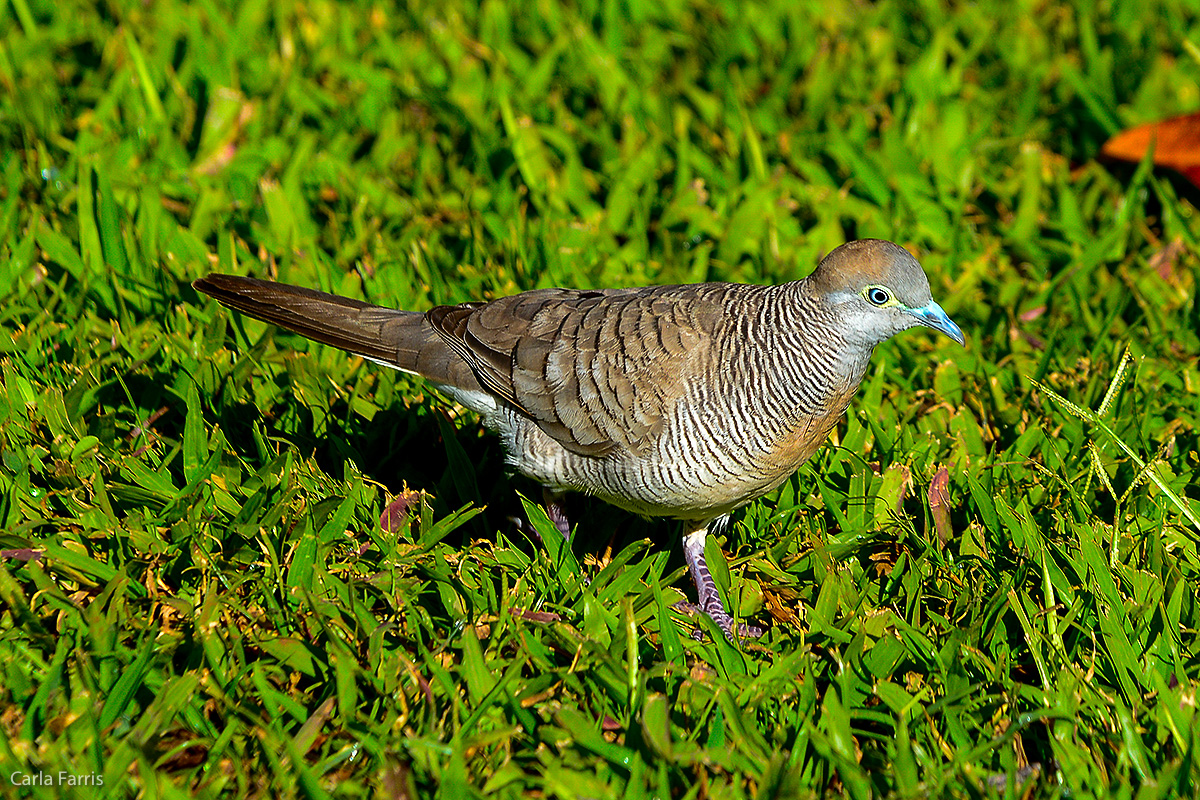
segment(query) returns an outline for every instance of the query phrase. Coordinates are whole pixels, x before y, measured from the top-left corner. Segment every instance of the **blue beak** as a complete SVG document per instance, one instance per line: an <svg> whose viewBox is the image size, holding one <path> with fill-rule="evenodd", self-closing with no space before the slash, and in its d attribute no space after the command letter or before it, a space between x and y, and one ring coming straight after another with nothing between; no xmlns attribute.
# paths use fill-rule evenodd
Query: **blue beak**
<svg viewBox="0 0 1200 800"><path fill-rule="evenodd" d="M941 306L934 301L931 301L923 307L909 310L909 312L920 324L941 332L947 335L961 345L965 345L965 338L961 329L949 317Z"/></svg>

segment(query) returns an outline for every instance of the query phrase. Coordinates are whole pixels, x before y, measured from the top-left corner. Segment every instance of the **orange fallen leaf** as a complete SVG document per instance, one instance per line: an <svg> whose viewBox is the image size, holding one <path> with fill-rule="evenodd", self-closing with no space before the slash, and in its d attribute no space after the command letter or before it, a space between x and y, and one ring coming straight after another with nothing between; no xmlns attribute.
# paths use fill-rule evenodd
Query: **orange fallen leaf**
<svg viewBox="0 0 1200 800"><path fill-rule="evenodd" d="M1179 172L1200 188L1200 112L1130 128L1115 135L1101 147L1101 154L1114 159L1139 163L1153 144L1153 163Z"/></svg>

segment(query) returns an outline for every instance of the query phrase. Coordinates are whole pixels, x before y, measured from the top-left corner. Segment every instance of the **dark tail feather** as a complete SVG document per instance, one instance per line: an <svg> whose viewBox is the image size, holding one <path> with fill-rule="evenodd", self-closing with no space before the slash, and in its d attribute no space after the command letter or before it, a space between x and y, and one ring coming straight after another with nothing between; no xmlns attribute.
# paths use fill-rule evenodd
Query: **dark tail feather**
<svg viewBox="0 0 1200 800"><path fill-rule="evenodd" d="M422 375L438 383L471 391L482 389L469 366L450 349L421 313L385 308L360 301L305 288L245 277L213 273L194 282L193 287L229 308L298 333L310 339L410 372Z"/></svg>

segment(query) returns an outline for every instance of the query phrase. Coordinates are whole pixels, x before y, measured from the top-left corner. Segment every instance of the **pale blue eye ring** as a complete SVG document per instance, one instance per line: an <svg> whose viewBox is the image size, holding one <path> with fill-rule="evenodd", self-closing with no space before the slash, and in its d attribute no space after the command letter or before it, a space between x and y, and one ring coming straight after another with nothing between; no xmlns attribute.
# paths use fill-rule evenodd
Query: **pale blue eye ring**
<svg viewBox="0 0 1200 800"><path fill-rule="evenodd" d="M872 287L868 289L866 296L868 300L875 305L882 306L889 302L890 296L886 290L880 287Z"/></svg>

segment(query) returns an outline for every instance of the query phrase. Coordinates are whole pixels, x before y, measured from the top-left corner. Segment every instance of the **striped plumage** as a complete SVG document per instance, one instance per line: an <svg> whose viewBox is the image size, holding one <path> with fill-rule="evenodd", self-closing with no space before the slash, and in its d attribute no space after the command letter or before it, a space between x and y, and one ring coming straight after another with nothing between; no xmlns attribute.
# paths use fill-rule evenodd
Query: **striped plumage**
<svg viewBox="0 0 1200 800"><path fill-rule="evenodd" d="M808 278L774 287L716 283L591 291L544 289L483 303L437 307L425 313L388 309L301 288L229 275L210 275L194 285L227 306L395 368L425 376L450 397L477 412L501 437L512 466L546 486L550 500L565 491L583 491L641 515L685 520L685 549L703 608L729 634L732 621L721 604L703 560L703 536L711 523L779 485L818 448L846 409L864 374L874 346L898 331L920 324L939 329L961 342L963 335L931 298L923 270L907 252L892 243L865 239L839 247Z"/></svg>
<svg viewBox="0 0 1200 800"><path fill-rule="evenodd" d="M811 300L802 296L800 283L776 287L712 284L610 292L584 314L599 330L641 325L633 336L605 335L612 346L583 350L572 339L556 338L558 356L579 368L579 377L568 385L547 376L549 358L530 380L529 393L546 403L528 416L513 411L498 425L515 467L556 491L584 491L638 514L704 520L724 514L780 484L820 444L847 404L865 369L869 352L842 360L835 352L836 333ZM572 316L556 305L543 307L551 320ZM622 350L620 342L651 343L634 354ZM786 324L790 315L799 311L805 325ZM523 394L517 404L528 410L532 405ZM809 348L799 346L806 337L818 343Z"/></svg>

